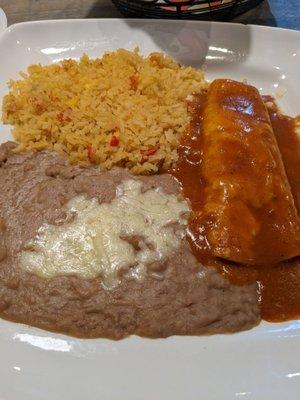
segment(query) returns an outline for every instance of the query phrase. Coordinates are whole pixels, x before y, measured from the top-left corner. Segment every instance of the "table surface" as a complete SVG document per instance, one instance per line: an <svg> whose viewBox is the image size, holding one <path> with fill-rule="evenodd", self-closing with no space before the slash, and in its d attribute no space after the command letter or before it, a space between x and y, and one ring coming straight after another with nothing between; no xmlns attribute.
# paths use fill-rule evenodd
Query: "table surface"
<svg viewBox="0 0 300 400"><path fill-rule="evenodd" d="M10 25L14 23L32 20L72 18L109 17L120 17L120 14L110 0L0 0L0 6L5 12L8 18L8 24ZM266 0L250 11L246 12L233 20L238 22L281 27L293 29L300 29L300 0Z"/></svg>

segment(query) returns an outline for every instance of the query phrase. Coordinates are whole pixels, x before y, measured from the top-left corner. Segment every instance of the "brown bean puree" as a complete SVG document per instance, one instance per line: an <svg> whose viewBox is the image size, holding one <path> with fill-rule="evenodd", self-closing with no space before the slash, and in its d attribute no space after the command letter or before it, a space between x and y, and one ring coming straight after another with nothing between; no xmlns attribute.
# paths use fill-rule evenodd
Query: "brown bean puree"
<svg viewBox="0 0 300 400"><path fill-rule="evenodd" d="M193 211L189 220L189 239L193 252L199 261L207 265L213 265L234 284L249 284L254 281L259 283L261 295L261 318L271 321L282 321L300 317L300 266L299 253L299 219L296 209L300 212L300 142L296 132L296 120L280 113L273 99L269 95L264 98L267 108L263 104L256 89L237 82L220 80L211 85L209 91L195 95L189 106L192 117L189 131L182 141L179 151L179 161L173 173L181 183L184 195L191 201ZM265 167L259 163L264 157L266 161ZM213 85L218 86L212 95ZM267 126L272 126L273 132ZM270 152L265 151L269 146ZM212 206L208 207L210 201Z"/></svg>
<svg viewBox="0 0 300 400"><path fill-rule="evenodd" d="M122 169L102 170L98 167L83 168L69 165L62 155L45 151L13 154L14 143L8 142L0 147L0 297L0 316L6 319L81 337L107 337L117 339L133 334L150 337L164 337L175 334L184 335L210 334L220 332L234 332L252 327L260 322L259 298L256 283L240 286L232 284L214 268L204 267L192 253L186 238L181 238L179 247L175 249L164 260L148 265L145 278L137 280L125 270L120 270L120 284L109 290L103 287L101 275L89 279L73 274L47 278L25 271L20 264L20 255L25 245L34 239L43 223L61 226L69 223L66 204L79 195L97 199L100 205L112 202L116 195L116 189L124 180L133 179L141 181L145 192L152 188L158 188L166 194L180 195L180 187L176 179L169 174L146 177L137 177ZM131 237L138 251L138 238Z"/></svg>

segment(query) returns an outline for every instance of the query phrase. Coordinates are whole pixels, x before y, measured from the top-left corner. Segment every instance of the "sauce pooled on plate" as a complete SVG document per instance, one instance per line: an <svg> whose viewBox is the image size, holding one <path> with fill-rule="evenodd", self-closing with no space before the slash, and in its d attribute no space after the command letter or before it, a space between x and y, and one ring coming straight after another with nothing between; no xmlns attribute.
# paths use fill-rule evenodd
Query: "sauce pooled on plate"
<svg viewBox="0 0 300 400"><path fill-rule="evenodd" d="M182 184L184 194L191 202L193 212L189 222L189 233L190 243L194 253L201 262L215 266L234 283L245 284L258 281L260 285L262 318L273 321L279 321L300 317L300 275L299 248L299 217L296 210L299 206L300 192L299 188L300 172L296 162L300 160L300 144L295 131L296 123L294 119L281 115L270 97L264 99L268 106L268 112L256 89L238 82L219 80L213 83L208 92L195 95L189 106L192 120L187 133L183 138L179 152L179 160L173 173Z"/></svg>

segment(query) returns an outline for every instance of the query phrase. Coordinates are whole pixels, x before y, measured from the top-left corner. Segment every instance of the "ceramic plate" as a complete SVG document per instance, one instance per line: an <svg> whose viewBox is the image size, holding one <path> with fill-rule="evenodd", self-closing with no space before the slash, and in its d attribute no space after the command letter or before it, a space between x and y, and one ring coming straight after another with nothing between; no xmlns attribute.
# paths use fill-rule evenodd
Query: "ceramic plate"
<svg viewBox="0 0 300 400"><path fill-rule="evenodd" d="M0 400L96 400L243 400L299 400L300 393L300 320L279 324L263 323L253 330L232 335L219 335L208 337L173 337L161 340L151 340L133 337L118 342L100 339L92 340L80 340L0 320ZM253 26L204 22L190 22L147 20L101 20L67 20L23 23L6 28L0 36L0 99L7 92L6 81L10 78L14 78L31 63L53 63L65 58L79 58L84 52L93 57L99 56L106 50L112 50L121 47L132 49L139 45L141 51L146 54L152 51L165 51L183 64L206 68L207 77L229 77L237 79L245 79L256 86L264 93L275 95L286 93L279 102L286 112L293 115L299 112L299 90L300 32ZM1 127L1 142L10 138L9 127Z"/></svg>

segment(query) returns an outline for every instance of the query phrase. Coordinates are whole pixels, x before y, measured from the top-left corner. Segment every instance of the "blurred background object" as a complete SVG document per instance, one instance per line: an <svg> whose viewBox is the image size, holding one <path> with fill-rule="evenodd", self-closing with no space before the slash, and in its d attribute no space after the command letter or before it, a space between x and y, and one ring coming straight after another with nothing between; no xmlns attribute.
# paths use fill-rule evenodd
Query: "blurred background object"
<svg viewBox="0 0 300 400"><path fill-rule="evenodd" d="M112 0L124 16L133 17L166 18L212 20L231 20L236 16L256 6L264 0Z"/></svg>
<svg viewBox="0 0 300 400"><path fill-rule="evenodd" d="M0 5L4 10L8 18L8 24L10 25L14 23L33 20L72 18L90 18L121 17L122 15L114 5L111 0L0 0ZM227 20L233 17L234 22L248 23L272 26L277 26L285 28L300 29L300 0L253 0L249 1L241 0L240 3L244 3L243 8L251 7L251 9L242 13L243 9L227 10L219 11L220 13L210 12L203 14L201 18L205 19L214 20L223 19ZM215 3L215 6L221 6L226 8L226 1L232 2L235 0L198 0L199 7L201 3ZM112 0L116 3L134 1L132 0ZM182 0L181 6L187 6L187 0ZM169 7L175 7L171 0L169 0ZM221 17L221 13L225 11L229 15ZM146 17L144 12L138 16ZM140 3L143 0L133 0ZM154 0L148 0L149 3ZM168 1L162 0L166 3Z"/></svg>

